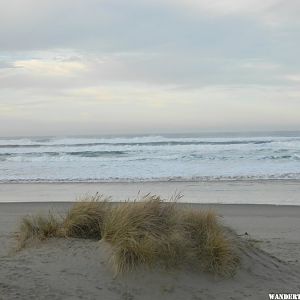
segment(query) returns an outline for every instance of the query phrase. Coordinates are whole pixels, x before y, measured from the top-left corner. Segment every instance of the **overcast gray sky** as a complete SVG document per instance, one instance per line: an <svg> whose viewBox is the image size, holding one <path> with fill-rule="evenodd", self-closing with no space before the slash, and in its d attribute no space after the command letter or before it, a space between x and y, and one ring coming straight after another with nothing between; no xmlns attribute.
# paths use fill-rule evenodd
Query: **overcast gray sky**
<svg viewBox="0 0 300 300"><path fill-rule="evenodd" d="M300 0L290 0L164 0L96 0L0 0L0 136L24 135L90 134L173 132L264 130L300 130Z"/></svg>

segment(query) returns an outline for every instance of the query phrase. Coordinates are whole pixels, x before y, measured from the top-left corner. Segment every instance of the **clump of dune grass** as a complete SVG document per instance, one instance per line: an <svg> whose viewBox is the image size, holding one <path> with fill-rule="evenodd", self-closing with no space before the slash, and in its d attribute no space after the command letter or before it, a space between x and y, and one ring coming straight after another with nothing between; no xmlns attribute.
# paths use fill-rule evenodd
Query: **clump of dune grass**
<svg viewBox="0 0 300 300"><path fill-rule="evenodd" d="M220 223L217 215L211 211L203 211L180 208L176 202L182 195L174 195L169 202L163 201L159 196L147 195L137 201L127 202L111 205L100 193L93 196L89 196L74 204L64 217L60 220L50 213L46 216L25 217L21 222L19 239L20 247L24 246L28 240L35 238L41 240L53 237L70 237L103 240L111 246L110 262L116 275L133 270L140 266L146 266L150 267L161 266L168 268L174 268L188 265L201 270L224 276L233 275L239 263L239 259L236 250L236 243L229 231Z"/></svg>
<svg viewBox="0 0 300 300"><path fill-rule="evenodd" d="M194 211L190 209L189 210L183 211L181 215L181 221L188 236L190 249L189 249L191 256L191 261L195 267L196 265L201 269L216 274L228 276L233 275L239 263L239 259L237 254L235 242L233 237L227 229L219 223L217 215L211 211Z"/></svg>
<svg viewBox="0 0 300 300"><path fill-rule="evenodd" d="M50 212L46 215L42 215L42 214L34 216L27 216L22 219L20 224L18 238L18 248L20 249L24 247L29 241L35 240L39 240L41 241L49 238L58 236L60 231L61 225L61 221Z"/></svg>
<svg viewBox="0 0 300 300"><path fill-rule="evenodd" d="M223 226L219 223L216 215L212 212L196 211L179 209L176 203L172 202L163 202L158 196L147 196L140 202L129 202L118 206L112 209L103 228L103 239L112 245L112 252L110 260L116 274L132 270L141 265L153 267L155 265L161 265L168 268L178 267L187 264L202 270L222 275L229 275L233 274L238 263L238 259L235 250L232 246L232 242Z"/></svg>
<svg viewBox="0 0 300 300"><path fill-rule="evenodd" d="M61 231L63 236L70 237L78 238L95 239L101 239L101 231L103 226L104 218L108 210L109 210L107 200L104 196L97 193L96 195L92 196L88 196L73 205L71 209L68 212L63 222Z"/></svg>
<svg viewBox="0 0 300 300"><path fill-rule="evenodd" d="M18 236L18 249L25 247L28 242L34 240L38 240L42 241L54 237L70 237L92 239L101 239L101 230L103 223L105 212L109 210L107 204L108 199L97 193L92 196L86 196L72 206L65 216L59 218L50 212L46 215L27 216L22 219L20 223Z"/></svg>
<svg viewBox="0 0 300 300"><path fill-rule="evenodd" d="M159 197L148 195L139 202L129 202L123 203L113 208L107 218L103 230L103 239L112 245L111 263L116 273L120 273L132 270L140 265L152 266L158 263L161 263L167 266L176 264L184 251L184 238L181 231L177 230L176 218L177 212L174 203L163 203Z"/></svg>

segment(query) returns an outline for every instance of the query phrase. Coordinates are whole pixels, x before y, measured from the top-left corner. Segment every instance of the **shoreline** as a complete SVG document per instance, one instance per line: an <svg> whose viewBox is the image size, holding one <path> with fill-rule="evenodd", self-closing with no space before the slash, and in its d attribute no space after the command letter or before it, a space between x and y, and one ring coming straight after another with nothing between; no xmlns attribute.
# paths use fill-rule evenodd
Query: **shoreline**
<svg viewBox="0 0 300 300"><path fill-rule="evenodd" d="M206 179L201 178L199 179L189 179L191 178L185 179L156 179L134 180L136 179L130 180L70 180L35 180L0 180L0 186L6 184L128 184L151 183L220 183L224 182L226 183L235 182L239 183L246 182L282 182L298 182L300 185L300 178L258 178L244 177L246 178L241 177L237 179L233 178L224 177L219 179L218 178Z"/></svg>
<svg viewBox="0 0 300 300"><path fill-rule="evenodd" d="M208 181L195 182L193 181L179 182L167 181L169 182L156 181L134 182L108 182L102 183L84 182L76 183L72 182L64 183L0 183L0 203L51 202L72 202L87 194L94 194L97 192L106 196L111 196L113 201L117 202L137 198L149 193L161 195L166 200L176 193L181 193L184 197L178 201L184 203L219 204L238 204L249 205L253 204L283 206L300 206L300 180L293 179L289 180L272 180Z"/></svg>

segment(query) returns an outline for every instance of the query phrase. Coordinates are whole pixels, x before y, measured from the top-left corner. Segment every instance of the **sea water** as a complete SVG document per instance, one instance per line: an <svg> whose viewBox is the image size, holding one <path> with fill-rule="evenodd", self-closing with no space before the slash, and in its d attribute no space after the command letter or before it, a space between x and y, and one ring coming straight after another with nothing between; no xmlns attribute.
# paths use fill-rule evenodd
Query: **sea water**
<svg viewBox="0 0 300 300"><path fill-rule="evenodd" d="M289 133L230 134L156 135L134 136L51 137L0 138L0 182L104 182L127 181L177 181L267 179L300 179L300 133Z"/></svg>

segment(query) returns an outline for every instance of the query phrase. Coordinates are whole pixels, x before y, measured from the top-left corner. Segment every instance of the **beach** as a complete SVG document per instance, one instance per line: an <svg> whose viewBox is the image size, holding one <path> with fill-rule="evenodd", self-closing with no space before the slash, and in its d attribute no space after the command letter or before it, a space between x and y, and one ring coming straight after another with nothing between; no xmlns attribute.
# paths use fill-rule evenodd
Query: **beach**
<svg viewBox="0 0 300 300"><path fill-rule="evenodd" d="M296 205L300 205L300 180L277 180L246 180L178 181L155 181L133 182L98 182L94 183L90 182L78 183L18 183L10 184L4 183L0 184L0 202L71 202L87 194L93 194L97 192L106 196L111 196L114 201L122 201L135 198L149 193L161 195L164 198L169 198L176 193L180 193L184 196L179 202L196 203L246 204Z"/></svg>
<svg viewBox="0 0 300 300"><path fill-rule="evenodd" d="M1 200L7 203L0 203L0 265L0 299L159 299L268 299L268 293L283 292L297 293L300 289L300 205L270 205L271 201L277 204L294 203L299 195L299 185L297 181L275 181L257 182L253 182L165 183L153 183L53 184L6 184L0 185ZM108 266L105 248L101 242L75 239L53 239L18 252L13 251L17 226L22 216L51 210L58 213L64 213L72 204L73 200L87 193L97 192L113 196L113 200L118 201L136 196L139 190L141 194L149 192L160 194L166 197L175 192L175 187L186 195L181 200L181 206L191 206L195 209L213 209L219 215L222 222L234 230L247 245L243 250L241 266L235 276L229 279L214 278L210 275L185 271L141 270L115 278ZM246 204L256 202L262 204ZM234 204L239 201L244 204Z"/></svg>

